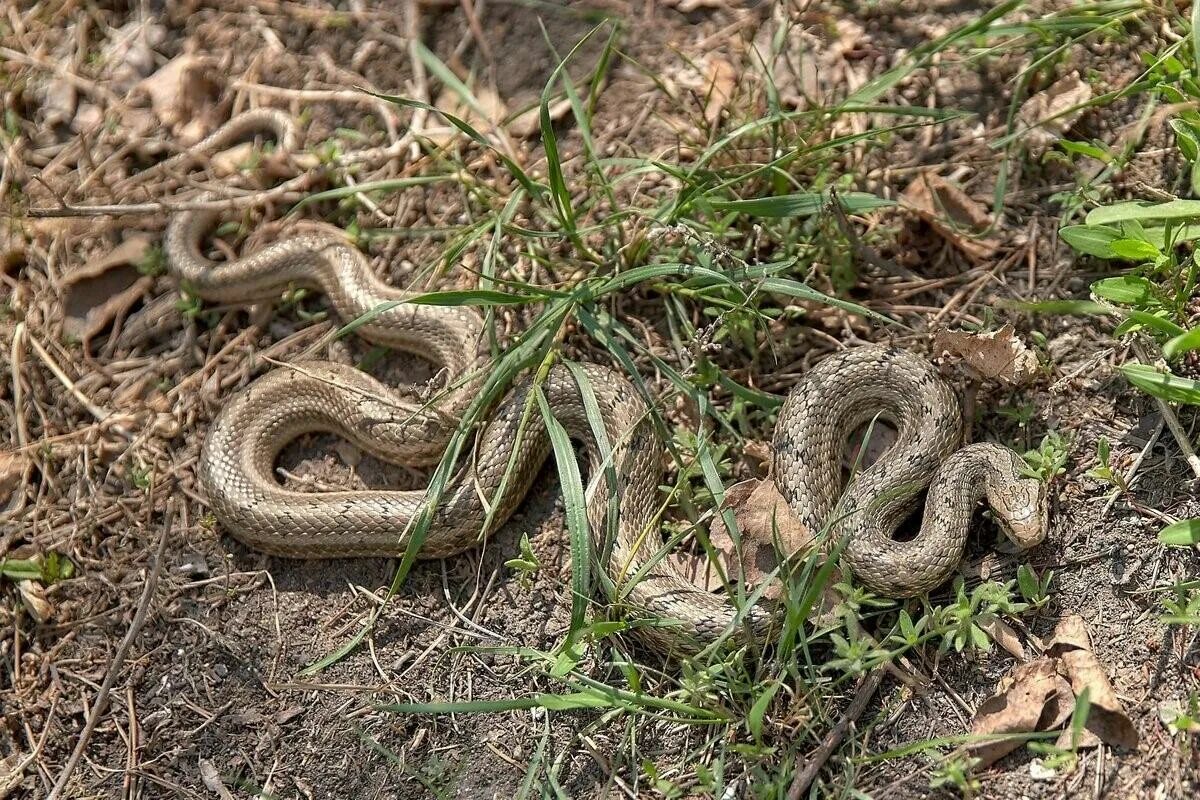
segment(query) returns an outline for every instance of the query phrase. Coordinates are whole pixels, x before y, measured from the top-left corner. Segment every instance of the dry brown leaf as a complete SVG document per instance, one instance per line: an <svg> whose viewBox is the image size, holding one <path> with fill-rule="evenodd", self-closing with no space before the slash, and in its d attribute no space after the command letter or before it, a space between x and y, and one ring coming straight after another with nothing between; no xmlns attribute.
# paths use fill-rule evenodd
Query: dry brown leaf
<svg viewBox="0 0 1200 800"><path fill-rule="evenodd" d="M505 126L510 135L519 138L524 138L539 133L541 129L540 106L536 104L513 117ZM560 120L572 106L568 97L548 105L548 113L551 121L556 122Z"/></svg>
<svg viewBox="0 0 1200 800"><path fill-rule="evenodd" d="M1060 79L1049 87L1026 100L1018 114L1019 119L1028 130L1024 139L1031 154L1039 155L1061 138L1079 118L1085 109L1076 107L1089 101L1092 96L1092 87L1080 77L1078 72L1073 72Z"/></svg>
<svg viewBox="0 0 1200 800"><path fill-rule="evenodd" d="M254 142L243 142L227 149L214 154L210 160L209 165L214 174L219 177L224 177L236 174L248 164L252 163L255 156L256 148Z"/></svg>
<svg viewBox="0 0 1200 800"><path fill-rule="evenodd" d="M997 380L1009 386L1019 386L1029 381L1038 372L1038 361L1036 356L1020 339L1016 338L1014 327L1006 324L1001 329L988 333L975 333L951 330L940 331L936 336L933 343L935 354L941 356L948 353L963 361L984 379Z"/></svg>
<svg viewBox="0 0 1200 800"><path fill-rule="evenodd" d="M209 119L215 108L213 101L216 94L216 86L210 78L213 73L211 60L188 54L183 54L173 59L151 75L140 82L137 87L148 95L153 110L162 124L171 128L178 128L180 137L188 141L198 141L211 126L213 120Z"/></svg>
<svg viewBox="0 0 1200 800"><path fill-rule="evenodd" d="M24 606L34 620L39 623L46 623L51 617L53 609L45 594L45 587L40 583L30 580L19 580L17 584L18 591Z"/></svg>
<svg viewBox="0 0 1200 800"><path fill-rule="evenodd" d="M112 30L101 52L106 82L115 92L127 92L140 80L153 71L155 60L154 49L166 39L166 28L154 22L139 20Z"/></svg>
<svg viewBox="0 0 1200 800"><path fill-rule="evenodd" d="M972 722L971 733L978 736L997 734L1029 733L1051 729L1060 703L1054 701L1057 695L1065 691L1069 696L1070 688L1058 673L1056 660L1044 657L1029 663L1017 666L1011 675L1001 679L996 692L981 704ZM980 759L979 768L986 767L1023 745L1024 741L1016 737L1003 739L986 739L967 745L971 755Z"/></svg>
<svg viewBox="0 0 1200 800"><path fill-rule="evenodd" d="M709 537L728 580L744 582L750 588L758 586L779 566L774 543L777 534L780 546L784 552L793 552L812 545L813 538L791 511L772 479L752 479L738 483L726 490L725 502L722 507L732 511L741 534L740 554L720 515L715 517L710 529ZM722 589L720 576L705 554L677 554L673 558L675 564L690 581L710 591ZM782 587L775 580L762 594L769 599L778 599Z"/></svg>
<svg viewBox="0 0 1200 800"><path fill-rule="evenodd" d="M706 99L704 113L706 121L711 125L718 122L724 109L732 97L736 84L738 74L736 69L726 60L718 56L713 56L708 59L705 78L704 95Z"/></svg>
<svg viewBox="0 0 1200 800"><path fill-rule="evenodd" d="M444 87L437 97L434 104L440 111L460 118L477 130L485 134L493 129L507 114L507 107L502 98L492 89L484 84L470 87L475 103L469 103L457 92L449 87ZM446 144L460 134L455 131L428 134L429 139L439 145Z"/></svg>
<svg viewBox="0 0 1200 800"><path fill-rule="evenodd" d="M12 498L14 506L18 498L13 498L13 494L20 485L31 465L29 458L23 452L0 451L0 511L5 511L4 507Z"/></svg>
<svg viewBox="0 0 1200 800"><path fill-rule="evenodd" d="M75 115L78 97L75 85L65 80L56 79L46 85L41 106L39 110L42 122L46 127L52 127L66 123L72 120Z"/></svg>
<svg viewBox="0 0 1200 800"><path fill-rule="evenodd" d="M957 185L931 172L925 172L913 180L904 191L901 199L931 225L939 234L973 260L978 261L985 260L994 255L999 246L998 240L993 237L980 235L991 226L991 216L983 206L971 198Z"/></svg>
<svg viewBox="0 0 1200 800"><path fill-rule="evenodd" d="M151 243L148 237L136 234L129 237L106 256L88 264L63 278L64 332L85 343L107 327L117 318L126 315L134 304L153 287L153 278L138 272L137 266L147 254Z"/></svg>
<svg viewBox="0 0 1200 800"><path fill-rule="evenodd" d="M1072 689L1077 697L1087 688L1090 706L1084 729L1106 743L1128 749L1136 749L1139 742L1138 733L1120 703L1104 669L1093 652L1083 619L1075 614L1062 620L1056 628L1049 652L1060 659L1063 670L1069 679ZM1085 736L1085 740L1076 744L1081 747L1094 746L1100 742Z"/></svg>
<svg viewBox="0 0 1200 800"><path fill-rule="evenodd" d="M998 644L1005 650L1021 661L1025 661L1027 657L1024 647L1017 632L999 617L991 616L980 620L977 624L983 630Z"/></svg>

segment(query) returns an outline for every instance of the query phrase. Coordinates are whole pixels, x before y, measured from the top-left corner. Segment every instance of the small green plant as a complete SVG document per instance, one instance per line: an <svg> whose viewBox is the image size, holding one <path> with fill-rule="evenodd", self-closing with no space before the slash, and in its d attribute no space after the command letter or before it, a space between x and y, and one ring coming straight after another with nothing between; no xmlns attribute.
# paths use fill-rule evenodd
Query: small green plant
<svg viewBox="0 0 1200 800"><path fill-rule="evenodd" d="M1164 624L1185 625L1200 625L1200 591L1197 591L1196 582L1177 583L1171 588L1172 594L1162 600L1162 605L1167 613L1160 619Z"/></svg>
<svg viewBox="0 0 1200 800"><path fill-rule="evenodd" d="M1186 710L1175 707L1163 707L1160 712L1160 719L1173 733L1178 735L1182 734L1191 735L1200 734L1200 693L1190 692Z"/></svg>
<svg viewBox="0 0 1200 800"><path fill-rule="evenodd" d="M519 576L519 582L522 588L529 589L532 585L533 575L541 569L541 564L531 546L527 533L522 533L519 545L521 556L505 561L505 566L518 572Z"/></svg>
<svg viewBox="0 0 1200 800"><path fill-rule="evenodd" d="M55 551L51 551L42 556L36 556L26 559L0 559L0 575L12 581L31 580L49 584L72 577L76 571L75 564L67 557Z"/></svg>
<svg viewBox="0 0 1200 800"><path fill-rule="evenodd" d="M1062 435L1055 431L1051 431L1045 434L1039 446L1035 449L1027 451L1023 456L1028 467L1028 475L1047 482L1065 473L1066 464L1068 456L1068 443Z"/></svg>
<svg viewBox="0 0 1200 800"><path fill-rule="evenodd" d="M131 485L144 491L149 489L151 485L153 476L153 472L150 467L140 464L135 464L128 467L127 476Z"/></svg>
<svg viewBox="0 0 1200 800"><path fill-rule="evenodd" d="M176 302L175 307L184 317L190 321L194 321L201 313L203 309L203 301L197 296L188 292L184 291L181 296Z"/></svg>
<svg viewBox="0 0 1200 800"><path fill-rule="evenodd" d="M1074 749L1062 748L1052 743L1034 741L1027 744L1028 749L1039 756L1042 769L1057 774L1070 774L1074 771L1078 763L1078 753Z"/></svg>
<svg viewBox="0 0 1200 800"><path fill-rule="evenodd" d="M166 270L166 260L164 252L161 246L157 245L148 247L146 252L136 265L136 268L139 273L146 276L155 277L164 274Z"/></svg>
<svg viewBox="0 0 1200 800"><path fill-rule="evenodd" d="M298 317L309 322L317 322L322 321L329 315L324 311L310 312L304 306L304 300L312 296L312 292L307 288L291 286L282 295L279 306L280 310L294 310Z"/></svg>
<svg viewBox="0 0 1200 800"><path fill-rule="evenodd" d="M1048 570L1040 576L1029 566L1023 564L1018 568L1017 577L1017 585L1022 596L1032 609L1039 610L1050 601L1049 587L1054 575L1053 570Z"/></svg>
<svg viewBox="0 0 1200 800"><path fill-rule="evenodd" d="M957 791L962 797L971 798L978 794L982 786L981 781L973 775L973 769L981 760L961 753L955 753L948 757L934 768L929 781L929 788L934 789L951 789Z"/></svg>
<svg viewBox="0 0 1200 800"><path fill-rule="evenodd" d="M1129 488L1123 475L1113 470L1110 463L1111 453L1111 447L1107 438L1102 436L1097 443L1097 456L1098 464L1087 472L1087 476L1111 485L1119 492L1124 493L1128 492Z"/></svg>
<svg viewBox="0 0 1200 800"><path fill-rule="evenodd" d="M932 608L933 628L941 634L942 640L938 650L945 652L951 649L961 652L968 648L983 652L991 651L992 640L982 626L996 619L999 614L1017 615L1027 610L1030 604L1013 600L1012 594L1014 587L1013 580L1003 584L993 581L985 582L976 587L968 594L961 576L954 581L955 601L949 605Z"/></svg>

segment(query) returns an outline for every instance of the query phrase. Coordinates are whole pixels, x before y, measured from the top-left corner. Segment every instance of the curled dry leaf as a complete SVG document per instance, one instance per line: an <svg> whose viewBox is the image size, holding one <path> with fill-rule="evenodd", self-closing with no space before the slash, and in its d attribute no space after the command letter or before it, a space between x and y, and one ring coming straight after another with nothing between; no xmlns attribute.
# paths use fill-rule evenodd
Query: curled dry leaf
<svg viewBox="0 0 1200 800"><path fill-rule="evenodd" d="M1087 688L1090 706L1085 729L1099 739L1077 743L1079 747L1100 742L1129 749L1136 749L1139 742L1138 733L1120 703L1104 669L1093 652L1083 619L1075 614L1061 621L1057 627L1049 652L1058 658L1076 696Z"/></svg>
<svg viewBox="0 0 1200 800"><path fill-rule="evenodd" d="M31 460L22 452L0 451L0 512L7 510L6 506L10 504L15 507L20 498L13 496L31 467Z"/></svg>
<svg viewBox="0 0 1200 800"><path fill-rule="evenodd" d="M724 109L732 97L736 85L738 73L736 69L726 60L718 56L712 56L707 59L707 65L705 69L705 81L703 89L705 101L704 115L707 122L711 125L718 122Z"/></svg>
<svg viewBox="0 0 1200 800"><path fill-rule="evenodd" d="M981 235L991 226L991 216L984 207L969 196L957 185L931 172L924 172L912 181L904 191L901 198L907 206L914 210L934 228L940 235L974 261L981 261L993 256L1000 245L997 239Z"/></svg>
<svg viewBox="0 0 1200 800"><path fill-rule="evenodd" d="M210 76L213 72L210 60L189 54L183 54L173 59L153 74L141 81L137 86L149 96L152 108L162 124L170 128L178 128L179 135L186 141L197 142L212 126L216 119L209 119L216 109L213 100L217 89Z"/></svg>
<svg viewBox="0 0 1200 800"><path fill-rule="evenodd" d="M1071 742L1072 730L1064 730L1057 743L1062 747L1089 747L1104 743L1130 749L1138 747L1138 735L1116 696L1104 670L1094 655L1082 617L1070 616L1060 621L1046 655L1030 663L1021 665L1000 681L996 693L981 705L972 722L971 733L982 736L1059 730L1071 719L1079 696L1087 689L1090 708L1080 741ZM969 749L985 767L1024 744L1022 739L987 739L969 745Z"/></svg>
<svg viewBox="0 0 1200 800"><path fill-rule="evenodd" d="M1073 705L1070 685L1058 673L1056 661L1047 656L1026 664L1019 665L1010 676L1001 679L996 692L981 704L972 722L971 733L976 736L989 737L996 734L1017 734L1056 729L1065 722ZM970 744L968 748L972 756L980 759L979 768L987 767L1023 745L1025 741L1016 737L1006 738L985 738ZM1067 710L1064 717L1061 710L1064 706Z"/></svg>
<svg viewBox="0 0 1200 800"><path fill-rule="evenodd" d="M24 606L34 620L39 623L45 623L52 617L52 607L45 594L45 586L33 580L19 580L17 584L18 591Z"/></svg>
<svg viewBox="0 0 1200 800"><path fill-rule="evenodd" d="M102 50L102 60L105 65L104 74L107 82L114 91L123 92L130 90L137 82L151 73L154 67L154 49L166 39L166 28L152 21L137 20L110 31L108 39Z"/></svg>
<svg viewBox="0 0 1200 800"><path fill-rule="evenodd" d="M85 343L109 326L115 320L128 314L133 305L152 288L154 279L137 271L137 266L146 256L151 244L149 237L136 234L126 240L107 255L69 274L63 279L64 293L63 301L64 315L63 327L65 333Z"/></svg>
<svg viewBox="0 0 1200 800"><path fill-rule="evenodd" d="M731 510L741 533L740 552L720 515L714 518L708 535L720 561L721 569L729 580L744 582L748 588L754 588L766 580L779 565L774 542L777 534L780 548L787 554L812 545L813 537L793 514L772 479L742 481L727 489L723 508ZM674 554L675 563L689 580L712 592L723 588L720 575L703 552L697 554ZM762 595L769 599L778 599L781 593L780 583L774 580Z"/></svg>
<svg viewBox="0 0 1200 800"><path fill-rule="evenodd" d="M943 356L948 353L954 357L961 360L982 378L999 381L1009 386L1018 386L1027 382L1038 372L1038 358L1020 339L1016 338L1014 328L1007 324L999 330L987 333L977 333L949 330L939 332L935 337L933 345L936 355Z"/></svg>
<svg viewBox="0 0 1200 800"><path fill-rule="evenodd" d="M998 644L1005 650L1019 660L1025 661L1027 657L1024 647L1017 632L1009 625L998 617L989 615L978 622L978 626L983 630Z"/></svg>
<svg viewBox="0 0 1200 800"><path fill-rule="evenodd" d="M1092 87L1081 79L1078 72L1071 72L1046 89L1030 97L1021 107L1018 117L1024 127L1031 128L1026 132L1025 141L1031 154L1040 155L1062 137L1080 117L1085 109L1078 107L1092 99Z"/></svg>

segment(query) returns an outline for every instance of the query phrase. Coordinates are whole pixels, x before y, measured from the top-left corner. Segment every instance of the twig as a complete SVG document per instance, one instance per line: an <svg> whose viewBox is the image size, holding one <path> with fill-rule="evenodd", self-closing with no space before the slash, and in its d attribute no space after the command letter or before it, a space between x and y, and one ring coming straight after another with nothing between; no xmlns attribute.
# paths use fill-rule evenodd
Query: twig
<svg viewBox="0 0 1200 800"><path fill-rule="evenodd" d="M1161 417L1148 441L1126 473L1123 479L1125 491L1131 490L1133 482L1142 463L1157 442L1165 426L1165 417ZM1111 510L1116 501L1123 493L1118 490L1113 493L1106 502L1100 514L1103 519Z"/></svg>
<svg viewBox="0 0 1200 800"><path fill-rule="evenodd" d="M24 356L24 349L23 344L26 337L25 321L21 321L15 326L10 353L10 366L14 406L14 414L16 425L16 442L21 447L27 446L29 440L28 429L24 414L24 396L21 369Z"/></svg>
<svg viewBox="0 0 1200 800"><path fill-rule="evenodd" d="M128 214L145 214L168 213L185 210L226 210L256 205L268 200L292 202L302 199L303 192L313 180L313 174L305 173L268 190L213 200L174 201L154 201L145 203L83 206L72 206L64 203L57 207L28 209L27 216L34 218L92 216L116 216Z"/></svg>
<svg viewBox="0 0 1200 800"><path fill-rule="evenodd" d="M111 412L96 405L76 387L75 383L71 380L53 358L32 335L27 335L26 340L45 365L76 400L99 422L103 422L111 416Z"/></svg>
<svg viewBox="0 0 1200 800"><path fill-rule="evenodd" d="M822 742L809 756L803 768L796 776L787 792L787 800L798 800L808 789L825 763L841 743L852 724L860 717L880 686L886 671L882 665L873 669L855 690L855 698L843 716L824 738Z"/></svg>
<svg viewBox="0 0 1200 800"><path fill-rule="evenodd" d="M1176 440L1195 476L1200 479L1200 457L1196 453L1186 432L1183 428L1170 404L1158 397L1154 397L1164 421ZM1132 344L1137 357L1142 362L1149 365L1152 361L1139 341L1134 340Z"/></svg>
<svg viewBox="0 0 1200 800"><path fill-rule="evenodd" d="M46 800L58 800L80 761L108 701L109 695L131 646L143 626L162 567L167 539L173 524L173 504L167 503L163 526L153 563L147 576L137 609L127 632L115 653L92 706L84 728L66 764Z"/></svg>

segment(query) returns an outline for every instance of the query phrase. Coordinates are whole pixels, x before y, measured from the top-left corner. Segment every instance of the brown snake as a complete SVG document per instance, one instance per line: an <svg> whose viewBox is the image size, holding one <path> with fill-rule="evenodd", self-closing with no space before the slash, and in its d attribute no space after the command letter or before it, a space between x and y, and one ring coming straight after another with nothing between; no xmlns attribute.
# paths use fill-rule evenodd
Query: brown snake
<svg viewBox="0 0 1200 800"><path fill-rule="evenodd" d="M275 462L284 445L306 432L333 431L380 458L407 464L436 463L486 370L481 319L472 309L402 303L412 294L392 288L374 275L365 256L336 233L304 233L285 238L235 261L217 264L202 256L200 242L215 218L210 212L184 211L173 216L165 239L169 270L193 292L206 299L236 303L275 298L290 284L325 291L342 320L352 320L387 303L387 309L357 331L371 341L424 357L443 369L454 386L430 409L354 368L327 362L303 361L267 373L232 399L215 420L202 449L198 476L219 522L252 549L297 559L402 555L410 525L422 508L427 492L370 490L310 493L285 489L274 478ZM863 346L827 357L794 386L780 412L774 436L773 476L790 509L810 532L828 530L847 541L841 560L864 585L883 596L900 598L927 592L947 579L961 559L975 505L985 496L1006 533L1025 546L1043 539L1048 506L1043 482L1022 476L1020 456L994 443L962 446L962 414L952 389L926 360L900 350ZM778 615L762 603L738 611L728 598L699 588L659 555L664 546L659 532L664 451L639 393L622 375L599 365L553 366L541 390L556 420L587 449L593 481L586 510L596 553L608 552L606 568L616 588L614 600L632 617L676 622L637 628L659 649L691 651L722 635L767 637ZM522 437L517 432L534 382L528 380L514 388L481 425L469 462L458 470L442 496L420 556L442 558L475 546L508 518L525 496L551 447L536 406ZM898 429L897 441L843 491L841 458L849 434L878 415ZM920 533L912 541L896 541L893 534L929 489ZM610 493L620 500L611 548L604 546ZM217 149L233 137L225 128L197 147ZM505 492L498 492L514 447L518 450ZM603 424L594 425L586 409L593 398ZM282 114L248 127L282 125ZM275 133L290 141L290 128Z"/></svg>

